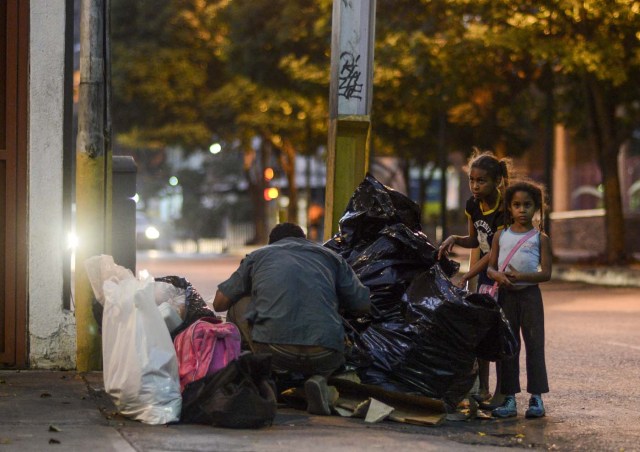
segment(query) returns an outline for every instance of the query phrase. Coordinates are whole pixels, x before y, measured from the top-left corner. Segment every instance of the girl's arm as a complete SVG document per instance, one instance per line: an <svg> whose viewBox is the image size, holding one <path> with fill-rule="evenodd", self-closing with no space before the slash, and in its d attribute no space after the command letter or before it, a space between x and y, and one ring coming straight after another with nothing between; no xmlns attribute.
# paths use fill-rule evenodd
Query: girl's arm
<svg viewBox="0 0 640 452"><path fill-rule="evenodd" d="M500 251L499 239L503 231L504 230L498 230L494 235L492 242L491 250L489 256L489 261L487 271L487 275L492 279L497 282L499 286L512 287L512 282L509 276L504 272L498 271L498 259Z"/></svg>
<svg viewBox="0 0 640 452"><path fill-rule="evenodd" d="M490 258L490 254L488 253L474 263L469 269L461 278L461 285L464 285L465 282L470 280L477 275L482 271L488 267L489 262Z"/></svg>
<svg viewBox="0 0 640 452"><path fill-rule="evenodd" d="M517 281L536 283L545 282L551 279L552 267L552 255L550 238L545 233L540 233L541 260L540 271L525 273L519 272L509 264L506 273L512 281L516 282Z"/></svg>
<svg viewBox="0 0 640 452"><path fill-rule="evenodd" d="M448 254L452 249L455 244L464 248L475 248L479 246L479 243L477 239L477 231L476 231L470 216L468 216L468 236L463 236L453 235L448 237L440 246L438 252L438 259L441 259L442 255Z"/></svg>

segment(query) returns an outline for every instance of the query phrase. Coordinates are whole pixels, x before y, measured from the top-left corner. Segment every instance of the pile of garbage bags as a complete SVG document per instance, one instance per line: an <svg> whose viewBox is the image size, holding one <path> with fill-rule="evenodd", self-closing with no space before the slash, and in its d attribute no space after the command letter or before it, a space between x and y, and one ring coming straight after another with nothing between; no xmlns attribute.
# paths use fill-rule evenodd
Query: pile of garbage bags
<svg viewBox="0 0 640 452"><path fill-rule="evenodd" d="M276 402L270 383L271 357L267 355L241 354L240 334L236 326L219 319L192 285L184 278L173 276L154 278L148 275L136 278L131 271L116 264L111 256L100 255L86 259L85 266L96 300L102 332L103 375L105 390L118 410L123 415L148 424L164 424L176 422L201 423L238 428L255 428L270 424L275 416Z"/></svg>
<svg viewBox="0 0 640 452"><path fill-rule="evenodd" d="M476 357L495 361L514 354L516 345L515 338L501 309L492 297L470 293L452 284L449 278L459 270L459 264L444 257L438 261L436 248L421 230L419 206L404 195L383 185L370 174L355 190L339 223L339 232L324 245L345 258L360 279L371 291L371 314L363 317L343 317L350 349L347 358L347 365L356 369L362 383L377 385L392 391L415 393L442 400L454 406L461 401L473 386L477 373Z"/></svg>

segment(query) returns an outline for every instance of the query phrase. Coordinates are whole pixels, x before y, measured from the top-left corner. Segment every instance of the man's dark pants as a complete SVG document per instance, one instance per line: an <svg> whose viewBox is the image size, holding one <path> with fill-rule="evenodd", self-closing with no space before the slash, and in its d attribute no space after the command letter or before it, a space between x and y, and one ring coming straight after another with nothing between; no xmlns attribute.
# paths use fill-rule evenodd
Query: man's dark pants
<svg viewBox="0 0 640 452"><path fill-rule="evenodd" d="M293 372L302 374L306 378L314 375L329 376L344 364L344 353L335 350L319 346L296 345L286 344L269 344L254 342L251 335L251 326L244 317L251 301L250 297L244 297L234 304L227 312L227 320L237 325L242 335L243 342L253 353L268 353L272 355L272 368L275 374Z"/></svg>

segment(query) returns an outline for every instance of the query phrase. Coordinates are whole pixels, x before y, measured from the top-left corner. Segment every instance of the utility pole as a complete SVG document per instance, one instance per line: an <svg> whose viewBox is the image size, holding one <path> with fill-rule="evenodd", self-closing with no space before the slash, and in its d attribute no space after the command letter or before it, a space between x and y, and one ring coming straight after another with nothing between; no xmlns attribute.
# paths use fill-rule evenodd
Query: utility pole
<svg viewBox="0 0 640 452"><path fill-rule="evenodd" d="M110 126L108 94L108 73L109 69L108 46L108 0L81 0L80 35L80 76L78 114L78 133L76 149L76 229L79 239L75 262L75 306L77 341L76 370L83 372L100 369L102 365L101 342L92 308L94 296L84 265L85 260L94 255L109 254L110 246L111 200L111 155L109 142Z"/></svg>
<svg viewBox="0 0 640 452"><path fill-rule="evenodd" d="M372 85L374 53L375 13L375 0L333 0L330 95L330 116L328 148L324 238L328 239L337 231L338 221L355 189L363 180L368 169L371 121Z"/></svg>

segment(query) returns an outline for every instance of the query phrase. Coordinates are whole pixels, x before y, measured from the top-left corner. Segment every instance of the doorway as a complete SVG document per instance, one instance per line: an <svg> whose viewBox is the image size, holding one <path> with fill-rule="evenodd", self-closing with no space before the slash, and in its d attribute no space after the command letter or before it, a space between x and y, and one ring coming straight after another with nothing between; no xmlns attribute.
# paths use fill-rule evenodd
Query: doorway
<svg viewBox="0 0 640 452"><path fill-rule="evenodd" d="M28 46L29 8L27 0L3 0L0 5L0 218L0 367L22 368L27 364L26 314L27 310L27 177L26 169L27 140Z"/></svg>

